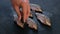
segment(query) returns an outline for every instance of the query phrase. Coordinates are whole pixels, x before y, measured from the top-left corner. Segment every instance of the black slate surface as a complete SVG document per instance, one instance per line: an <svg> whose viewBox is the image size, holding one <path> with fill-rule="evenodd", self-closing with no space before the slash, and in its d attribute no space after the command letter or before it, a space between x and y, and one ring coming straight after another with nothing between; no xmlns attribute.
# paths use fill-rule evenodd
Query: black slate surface
<svg viewBox="0 0 60 34"><path fill-rule="evenodd" d="M43 13L49 17L50 17L52 25L51 28L48 28L48 27L41 24L42 23L38 24L41 26L38 26L38 31L36 31L32 30L27 27L24 28L26 29L22 29L16 25L13 21L13 16L11 6L12 8L10 0L0 0L0 34L60 34L60 0L30 0L31 3L34 3L40 5L44 12Z"/></svg>

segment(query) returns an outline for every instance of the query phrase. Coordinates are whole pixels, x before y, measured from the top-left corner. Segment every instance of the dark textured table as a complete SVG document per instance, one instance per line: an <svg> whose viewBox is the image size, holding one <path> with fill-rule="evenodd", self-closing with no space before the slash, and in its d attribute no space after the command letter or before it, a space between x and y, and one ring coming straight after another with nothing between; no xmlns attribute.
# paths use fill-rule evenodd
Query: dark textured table
<svg viewBox="0 0 60 34"><path fill-rule="evenodd" d="M12 8L10 0L0 0L0 34L60 34L60 6L59 8L60 4L60 0L30 0L31 3L34 3L40 5L44 12L43 13L49 17L50 17L52 25L51 28L48 27L41 24L42 23L38 24L41 26L38 26L38 31L36 31L32 30L27 27L24 28L26 29L22 29L14 23L13 18L13 16L12 11L11 6Z"/></svg>

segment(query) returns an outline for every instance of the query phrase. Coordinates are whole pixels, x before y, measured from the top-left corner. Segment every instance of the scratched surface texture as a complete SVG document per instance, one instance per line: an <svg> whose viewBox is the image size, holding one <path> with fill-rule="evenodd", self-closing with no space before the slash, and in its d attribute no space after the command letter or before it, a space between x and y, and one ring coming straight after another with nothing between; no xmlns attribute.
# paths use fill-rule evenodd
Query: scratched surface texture
<svg viewBox="0 0 60 34"><path fill-rule="evenodd" d="M36 31L29 29L28 27L25 27L25 29L21 29L19 26L16 25L13 20L13 10L12 9L11 3L10 0L0 0L0 34L60 34L60 7L59 6L60 6L60 0L30 0L30 3L34 3L34 4L37 4L40 5L43 10L43 13L49 17L50 17L52 25L51 27L47 27L47 26L45 26L40 23L40 24L38 24L38 31ZM38 22L37 23L38 23Z"/></svg>

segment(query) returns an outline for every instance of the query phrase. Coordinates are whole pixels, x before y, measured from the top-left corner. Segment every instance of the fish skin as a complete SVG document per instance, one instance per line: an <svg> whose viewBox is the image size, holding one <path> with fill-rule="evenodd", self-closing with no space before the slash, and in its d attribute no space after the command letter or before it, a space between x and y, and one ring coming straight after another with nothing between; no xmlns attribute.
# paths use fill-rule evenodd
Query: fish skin
<svg viewBox="0 0 60 34"><path fill-rule="evenodd" d="M50 19L46 16L42 14L38 13L36 13L37 19L40 21L42 21L40 22L46 25L51 26L51 24Z"/></svg>
<svg viewBox="0 0 60 34"><path fill-rule="evenodd" d="M37 30L38 25L37 27L37 23L34 22L36 21L32 20L34 19L28 18L27 23L29 28L31 28L35 30Z"/></svg>
<svg viewBox="0 0 60 34"><path fill-rule="evenodd" d="M38 27L36 22L35 24L35 21L33 19L29 18L28 17L26 25L27 23L28 25L28 27L32 29L37 30ZM16 21L18 26L21 26L19 27L24 28L24 23L23 23L20 21L21 22L17 21Z"/></svg>
<svg viewBox="0 0 60 34"><path fill-rule="evenodd" d="M42 12L42 10L40 6L39 5L30 3L30 9L31 9L37 12Z"/></svg>
<svg viewBox="0 0 60 34"><path fill-rule="evenodd" d="M16 21L17 25L21 27L22 28L24 28L24 23L23 23L20 21Z"/></svg>
<svg viewBox="0 0 60 34"><path fill-rule="evenodd" d="M33 17L31 11L31 10L34 10L36 12L42 13L42 10L40 6L39 5L30 3L30 10L31 8L30 13L30 15L28 16Z"/></svg>

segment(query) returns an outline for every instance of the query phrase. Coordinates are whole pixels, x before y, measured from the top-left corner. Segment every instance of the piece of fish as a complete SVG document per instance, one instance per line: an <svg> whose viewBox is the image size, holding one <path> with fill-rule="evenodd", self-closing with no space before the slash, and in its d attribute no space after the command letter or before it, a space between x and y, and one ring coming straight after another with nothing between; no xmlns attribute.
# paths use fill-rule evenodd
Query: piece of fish
<svg viewBox="0 0 60 34"><path fill-rule="evenodd" d="M51 24L50 19L46 16L42 14L38 13L36 13L37 19L40 21L42 21L40 22L46 25L51 26Z"/></svg>
<svg viewBox="0 0 60 34"><path fill-rule="evenodd" d="M31 9L37 12L42 12L42 10L40 6L36 4L31 4L30 2L30 9Z"/></svg>
<svg viewBox="0 0 60 34"><path fill-rule="evenodd" d="M34 10L36 12L42 12L42 10L40 6L36 4L31 4L30 2L30 9ZM28 16L33 17L31 12L30 10L30 15Z"/></svg>
<svg viewBox="0 0 60 34"><path fill-rule="evenodd" d="M37 23L34 22L36 21L32 20L34 19L28 18L27 23L30 28L37 30Z"/></svg>
<svg viewBox="0 0 60 34"><path fill-rule="evenodd" d="M34 29L37 30L37 25L33 19L29 18L28 17L27 23L29 27ZM17 17L18 17L16 13L13 14L14 20L15 21L16 21L18 26L22 27L23 28L25 27L23 25L25 24L23 23L20 21L21 22L17 21Z"/></svg>
<svg viewBox="0 0 60 34"><path fill-rule="evenodd" d="M22 28L24 28L24 23L21 22L23 21L16 21L17 25L21 27Z"/></svg>

